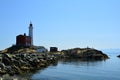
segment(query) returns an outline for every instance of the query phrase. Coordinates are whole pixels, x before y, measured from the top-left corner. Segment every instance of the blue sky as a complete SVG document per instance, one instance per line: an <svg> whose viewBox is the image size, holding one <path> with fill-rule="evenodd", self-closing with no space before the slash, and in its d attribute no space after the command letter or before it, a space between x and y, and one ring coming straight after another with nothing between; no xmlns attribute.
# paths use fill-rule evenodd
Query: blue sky
<svg viewBox="0 0 120 80"><path fill-rule="evenodd" d="M0 41L0 50L4 49L11 46L11 45L16 43L16 36L24 33L28 34L28 28L30 21L32 21L34 29L34 45L40 46L44 46L49 49L50 46L55 46L59 48L61 51L61 49L65 49L77 47L87 47L87 46L99 49L114 48L119 48L120 46L120 0L0 0L0 24L1 22L0 29L0 34L1 32Z"/></svg>

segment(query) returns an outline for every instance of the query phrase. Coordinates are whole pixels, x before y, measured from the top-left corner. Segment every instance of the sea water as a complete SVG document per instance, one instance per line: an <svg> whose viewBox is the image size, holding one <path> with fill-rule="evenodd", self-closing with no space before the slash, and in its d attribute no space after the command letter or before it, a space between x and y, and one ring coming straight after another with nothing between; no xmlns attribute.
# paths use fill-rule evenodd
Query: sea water
<svg viewBox="0 0 120 80"><path fill-rule="evenodd" d="M107 52L106 54L111 58L106 60L100 61L89 61L73 60L65 60L59 61L56 65L52 65L47 68L46 68L43 70L41 70L31 76L31 79L36 80L120 80L120 58L116 57L120 53L116 52L112 52L106 51Z"/></svg>

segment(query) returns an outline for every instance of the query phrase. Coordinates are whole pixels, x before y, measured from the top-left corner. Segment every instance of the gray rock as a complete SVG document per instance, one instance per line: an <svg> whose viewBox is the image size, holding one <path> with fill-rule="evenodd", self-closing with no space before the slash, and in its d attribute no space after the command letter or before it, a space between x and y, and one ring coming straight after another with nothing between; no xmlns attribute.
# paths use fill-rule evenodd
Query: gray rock
<svg viewBox="0 0 120 80"><path fill-rule="evenodd" d="M11 58L10 54L2 54L2 63L4 63L6 65L11 65L12 61L12 56Z"/></svg>
<svg viewBox="0 0 120 80"><path fill-rule="evenodd" d="M119 57L120 57L120 55L116 56Z"/></svg>
<svg viewBox="0 0 120 80"><path fill-rule="evenodd" d="M73 48L75 49L63 50L60 52L64 53L64 57L71 58L80 58L93 59L106 59L109 57L107 55L98 50L89 48L82 48L84 49L78 48Z"/></svg>
<svg viewBox="0 0 120 80"><path fill-rule="evenodd" d="M5 69L7 67L3 64L5 63L0 63L0 69Z"/></svg>

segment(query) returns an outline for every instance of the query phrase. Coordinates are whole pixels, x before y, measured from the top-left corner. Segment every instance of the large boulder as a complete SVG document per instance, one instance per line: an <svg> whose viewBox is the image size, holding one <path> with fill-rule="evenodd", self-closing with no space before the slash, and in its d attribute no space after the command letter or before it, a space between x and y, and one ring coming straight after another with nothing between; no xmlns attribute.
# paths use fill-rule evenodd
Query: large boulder
<svg viewBox="0 0 120 80"><path fill-rule="evenodd" d="M79 48L75 48L73 49L64 50L60 51L64 54L64 57L71 58L75 58L88 59L106 59L109 57L101 51L91 48L82 48L84 49Z"/></svg>
<svg viewBox="0 0 120 80"><path fill-rule="evenodd" d="M6 65L5 67L4 63L0 63L0 74L6 74Z"/></svg>
<svg viewBox="0 0 120 80"><path fill-rule="evenodd" d="M120 55L116 56L120 58Z"/></svg>
<svg viewBox="0 0 120 80"><path fill-rule="evenodd" d="M3 64L5 63L0 63L0 69L5 69L7 67Z"/></svg>
<svg viewBox="0 0 120 80"><path fill-rule="evenodd" d="M12 63L12 58L10 54L6 53L2 54L2 63L4 63L6 65L11 65Z"/></svg>

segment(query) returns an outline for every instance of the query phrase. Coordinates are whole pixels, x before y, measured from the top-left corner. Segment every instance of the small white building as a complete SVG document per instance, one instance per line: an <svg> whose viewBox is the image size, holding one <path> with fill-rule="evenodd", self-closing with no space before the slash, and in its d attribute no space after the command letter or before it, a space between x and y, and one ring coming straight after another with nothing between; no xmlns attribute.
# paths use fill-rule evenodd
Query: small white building
<svg viewBox="0 0 120 80"><path fill-rule="evenodd" d="M36 52L43 52L44 53L48 51L45 47L41 46L37 46L36 48Z"/></svg>

